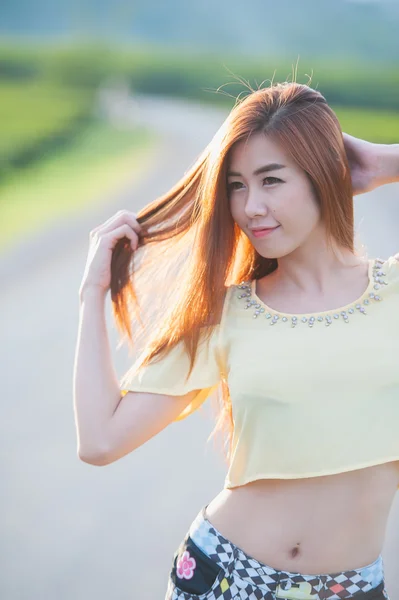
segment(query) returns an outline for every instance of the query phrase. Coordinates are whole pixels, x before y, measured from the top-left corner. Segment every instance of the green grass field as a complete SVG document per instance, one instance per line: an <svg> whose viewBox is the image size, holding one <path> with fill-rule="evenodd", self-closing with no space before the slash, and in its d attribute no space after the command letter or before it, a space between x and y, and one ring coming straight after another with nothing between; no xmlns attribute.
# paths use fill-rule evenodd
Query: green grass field
<svg viewBox="0 0 399 600"><path fill-rule="evenodd" d="M334 106L332 107L338 118L343 130L353 136L363 138L369 141L388 144L393 143L399 143L399 113L394 111L382 111L352 107L338 107Z"/></svg>
<svg viewBox="0 0 399 600"><path fill-rule="evenodd" d="M23 159L27 152L40 157L42 145L52 139L56 139L59 135L68 137L80 121L89 119L92 111L93 96L92 92L49 82L32 80L34 81L0 81L0 122L1 126L0 149L0 158L1 176L15 165L23 163Z"/></svg>
<svg viewBox="0 0 399 600"><path fill-rule="evenodd" d="M0 185L0 250L9 244L15 237L42 227L46 223L76 213L90 205L95 203L125 186L132 177L147 167L157 140L156 134L143 129L138 129L133 131L119 130L99 121L82 130L80 134L66 147L36 163L10 174Z"/></svg>

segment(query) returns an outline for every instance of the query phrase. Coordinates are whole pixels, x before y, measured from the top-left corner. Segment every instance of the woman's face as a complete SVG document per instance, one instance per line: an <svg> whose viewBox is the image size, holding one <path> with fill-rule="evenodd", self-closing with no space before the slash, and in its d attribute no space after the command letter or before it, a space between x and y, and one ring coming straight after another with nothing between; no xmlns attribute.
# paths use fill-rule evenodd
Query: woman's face
<svg viewBox="0 0 399 600"><path fill-rule="evenodd" d="M247 142L238 142L231 152L227 175L227 187L231 212L234 220L247 236L260 255L266 258L277 258L288 255L320 232L320 212L312 186L305 172L296 165L291 157L284 152L282 148L262 133L256 133L251 136ZM279 227L263 237L256 237L251 228ZM262 172L254 173L263 167Z"/></svg>

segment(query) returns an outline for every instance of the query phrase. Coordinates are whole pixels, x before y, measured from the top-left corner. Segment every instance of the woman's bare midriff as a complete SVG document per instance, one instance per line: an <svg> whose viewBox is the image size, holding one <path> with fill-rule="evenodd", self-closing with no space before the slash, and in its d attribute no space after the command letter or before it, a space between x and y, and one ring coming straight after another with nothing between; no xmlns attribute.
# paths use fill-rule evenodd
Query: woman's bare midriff
<svg viewBox="0 0 399 600"><path fill-rule="evenodd" d="M333 475L294 479L260 479L236 488L224 489L207 505L206 517L224 536L252 557L276 569L309 574L318 574L349 570L365 566L375 561L382 550L389 513L399 482L399 460L383 464Z"/></svg>

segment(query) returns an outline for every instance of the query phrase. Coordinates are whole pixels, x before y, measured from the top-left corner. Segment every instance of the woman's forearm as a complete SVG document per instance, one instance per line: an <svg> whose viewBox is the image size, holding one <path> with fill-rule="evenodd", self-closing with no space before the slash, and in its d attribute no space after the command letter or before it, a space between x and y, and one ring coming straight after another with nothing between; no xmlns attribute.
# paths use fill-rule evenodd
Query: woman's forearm
<svg viewBox="0 0 399 600"><path fill-rule="evenodd" d="M105 310L105 293L96 288L88 288L79 295L80 306L79 313L79 328L75 355L73 379L75 420L78 439L78 453L81 460L89 459L92 465L97 458L101 465L101 457L107 453L107 429L111 418L121 398L118 378L113 365L106 325Z"/></svg>
<svg viewBox="0 0 399 600"><path fill-rule="evenodd" d="M399 144L379 144L380 160L380 174L379 172L380 185L385 184L399 182Z"/></svg>

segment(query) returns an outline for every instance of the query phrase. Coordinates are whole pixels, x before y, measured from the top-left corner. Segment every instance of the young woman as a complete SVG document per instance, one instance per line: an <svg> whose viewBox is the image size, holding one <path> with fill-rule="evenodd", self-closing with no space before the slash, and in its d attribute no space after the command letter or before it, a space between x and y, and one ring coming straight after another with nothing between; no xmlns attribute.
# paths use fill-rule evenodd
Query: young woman
<svg viewBox="0 0 399 600"><path fill-rule="evenodd" d="M367 257L355 249L353 195L399 179L399 145L377 145L343 134L337 118L322 95L304 84L284 83L251 92L237 104L195 164L171 191L136 214L123 210L91 231L89 256L79 292L81 307L74 376L74 399L80 459L99 466L113 462L142 445L169 424L187 417L215 390L222 405L215 431L225 432L228 443L226 480L222 491L200 510L174 555L166 592L166 600L267 599L305 600L349 598L372 600L387 598L381 552L388 515L399 481L399 254L385 259ZM110 288L116 322L132 344L131 312L139 303L133 287L131 265L137 249L170 238L185 258L185 267L169 285L174 289L168 312L163 316L138 359L120 384L112 365L105 325L104 298ZM160 294L156 280L151 291Z"/></svg>

